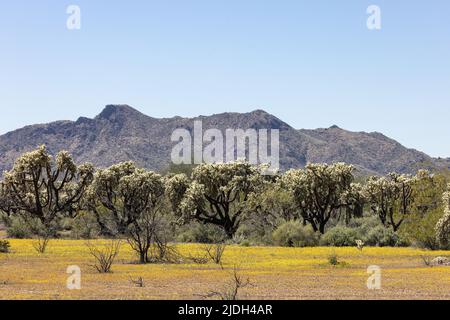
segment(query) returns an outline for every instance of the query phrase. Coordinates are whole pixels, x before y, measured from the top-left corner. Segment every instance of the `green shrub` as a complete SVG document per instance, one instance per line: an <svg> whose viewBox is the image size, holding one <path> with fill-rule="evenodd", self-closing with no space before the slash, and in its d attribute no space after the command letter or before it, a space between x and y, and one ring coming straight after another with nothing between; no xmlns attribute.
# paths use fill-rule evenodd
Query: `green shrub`
<svg viewBox="0 0 450 320"><path fill-rule="evenodd" d="M409 240L414 246L427 249L436 250L442 248L437 240L435 227L438 221L443 214L442 208L438 208L430 211L425 214L425 215L418 213L411 215L405 222L400 230L400 234L405 238Z"/></svg>
<svg viewBox="0 0 450 320"><path fill-rule="evenodd" d="M88 212L81 212L76 218L72 220L70 226L68 226L71 231L70 234L71 237L77 239L91 239L99 237L100 233L100 229L94 215Z"/></svg>
<svg viewBox="0 0 450 320"><path fill-rule="evenodd" d="M5 240L0 240L0 253L9 253L10 249L10 245L9 241Z"/></svg>
<svg viewBox="0 0 450 320"><path fill-rule="evenodd" d="M403 246L407 245L407 242L390 228L387 228L383 226L378 226L371 230L370 230L364 238L364 241L367 245L372 246L386 247L387 246L396 247Z"/></svg>
<svg viewBox="0 0 450 320"><path fill-rule="evenodd" d="M339 265L339 261L338 256L336 253L333 253L328 256L328 263L331 265L335 266Z"/></svg>
<svg viewBox="0 0 450 320"><path fill-rule="evenodd" d="M372 215L364 217L351 219L347 227L351 228L356 229L359 236L362 237L365 235L367 235L369 231L377 227L382 225L378 216Z"/></svg>
<svg viewBox="0 0 450 320"><path fill-rule="evenodd" d="M8 222L7 230L7 234L9 238L24 239L28 239L33 237L33 233L28 223L21 217L11 217Z"/></svg>
<svg viewBox="0 0 450 320"><path fill-rule="evenodd" d="M245 247L250 247L252 245L250 241L248 240L243 240L240 244L240 246Z"/></svg>
<svg viewBox="0 0 450 320"><path fill-rule="evenodd" d="M176 240L177 242L186 243L219 243L224 241L227 239L226 235L223 230L219 227L213 225L207 224L203 224L196 222L192 222L192 223L182 226L177 230L176 235L177 233Z"/></svg>
<svg viewBox="0 0 450 320"><path fill-rule="evenodd" d="M325 233L321 239L321 245L340 247L349 246L356 246L356 241L360 238L356 230L348 227L340 226L336 226Z"/></svg>
<svg viewBox="0 0 450 320"><path fill-rule="evenodd" d="M317 233L313 230L311 226L304 226L298 221L289 221L280 225L273 233L273 240L276 245L290 247L298 247L317 246L319 242L319 237Z"/></svg>
<svg viewBox="0 0 450 320"><path fill-rule="evenodd" d="M265 225L261 222L258 222L251 220L247 221L244 221L240 226L235 234L235 238L241 239L240 244L244 241L248 241L253 245L272 245L273 243L272 235L274 228L270 225Z"/></svg>

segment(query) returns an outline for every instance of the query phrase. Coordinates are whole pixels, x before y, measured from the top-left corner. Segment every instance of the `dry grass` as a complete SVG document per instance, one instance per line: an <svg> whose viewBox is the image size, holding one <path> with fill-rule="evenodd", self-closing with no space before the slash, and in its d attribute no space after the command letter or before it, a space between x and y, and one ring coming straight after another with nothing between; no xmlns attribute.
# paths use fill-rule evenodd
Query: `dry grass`
<svg viewBox="0 0 450 320"><path fill-rule="evenodd" d="M90 267L92 260L84 241L52 240L45 255L37 254L30 240L11 240L11 254L0 254L0 299L196 299L196 295L203 294L220 289L229 279L229 275L235 265L240 265L240 273L252 282L253 286L244 289L241 294L241 299L445 299L450 300L450 267L428 267L424 265L422 257L449 256L450 252L432 252L406 248L366 248L361 252L355 248L297 248L244 247L232 246L227 248L222 261L224 269L214 263L202 264L157 264L143 265L135 264L136 258L130 247L125 244L115 262L113 274L99 274ZM66 270L69 265L79 265L82 271L82 289L73 291L66 289ZM369 265L379 265L382 269L382 289L374 291L366 289L367 276L366 270ZM200 256L205 248L200 245L179 245L178 248L184 256ZM346 264L342 266L333 266L328 263L328 258L333 251ZM145 287L138 287L130 283L130 279L142 278L145 282Z"/></svg>

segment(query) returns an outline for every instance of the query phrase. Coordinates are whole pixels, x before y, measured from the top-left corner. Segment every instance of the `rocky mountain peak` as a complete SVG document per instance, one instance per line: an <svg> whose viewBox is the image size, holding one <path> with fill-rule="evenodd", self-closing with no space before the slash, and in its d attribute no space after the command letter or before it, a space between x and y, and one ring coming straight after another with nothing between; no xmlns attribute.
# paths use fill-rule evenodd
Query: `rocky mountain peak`
<svg viewBox="0 0 450 320"><path fill-rule="evenodd" d="M122 117L126 117L145 116L145 115L128 105L120 105L110 104L112 105L107 105L103 110L95 119L98 120L104 119L108 120L115 119Z"/></svg>

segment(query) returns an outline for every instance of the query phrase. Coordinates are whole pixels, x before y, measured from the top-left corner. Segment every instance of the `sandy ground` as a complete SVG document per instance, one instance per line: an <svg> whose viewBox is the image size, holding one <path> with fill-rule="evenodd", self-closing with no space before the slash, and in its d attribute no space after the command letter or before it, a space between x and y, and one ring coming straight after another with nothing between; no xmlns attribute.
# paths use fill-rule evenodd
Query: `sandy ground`
<svg viewBox="0 0 450 320"><path fill-rule="evenodd" d="M242 276L250 279L252 285L240 291L239 299L435 299L450 300L450 267L430 267L425 265L421 256L450 256L450 252L436 252L424 251L408 248L366 248L361 252L355 248L296 248L248 247L231 246L227 248L223 260L223 269L214 263L202 264L189 263L140 265L135 263L135 255L127 245L123 245L120 254L115 263L111 274L99 274L91 265L95 262L91 257L84 241L72 241L52 240L46 254L40 256L33 248L31 240L11 240L12 254L0 254L0 299L200 299L199 295L204 295L211 291L224 291L230 281L233 269L237 266ZM69 265L78 265L81 270L81 290L69 290L66 284L69 276L66 272ZM368 290L367 283L369 276L366 269L371 265L377 265L381 271L381 288L377 290ZM203 256L203 247L199 245L177 245L178 249L183 256ZM328 263L328 257L335 253L342 264L334 267ZM129 280L143 277L146 287L139 288Z"/></svg>

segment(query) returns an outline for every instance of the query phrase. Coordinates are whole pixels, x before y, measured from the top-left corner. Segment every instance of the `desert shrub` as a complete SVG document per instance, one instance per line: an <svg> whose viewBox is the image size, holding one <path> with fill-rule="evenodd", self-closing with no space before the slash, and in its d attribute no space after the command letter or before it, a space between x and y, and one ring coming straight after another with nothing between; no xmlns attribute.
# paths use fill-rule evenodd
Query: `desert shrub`
<svg viewBox="0 0 450 320"><path fill-rule="evenodd" d="M219 299L225 301L234 301L239 300L239 294L241 290L252 285L249 278L244 278L240 273L239 269L235 266L231 281L228 282L221 290L217 291L212 291L207 294L203 295L196 295L205 299L214 298Z"/></svg>
<svg viewBox="0 0 450 320"><path fill-rule="evenodd" d="M241 224L235 235L234 239L233 239L235 243L239 240L237 243L241 245L247 243L255 245L272 245L273 243L272 234L275 228L271 225L255 221L257 219L252 219Z"/></svg>
<svg viewBox="0 0 450 320"><path fill-rule="evenodd" d="M331 265L335 266L339 265L339 259L337 254L335 253L333 253L328 256L328 263Z"/></svg>
<svg viewBox="0 0 450 320"><path fill-rule="evenodd" d="M356 229L359 235L362 236L366 235L369 231L377 227L382 225L378 217L374 215L369 215L371 216L367 216L359 218L355 218L351 220L347 226L347 227L351 228Z"/></svg>
<svg viewBox="0 0 450 320"><path fill-rule="evenodd" d="M241 243L240 241L240 246L245 247L249 247L253 244L248 240L247 239L243 240Z"/></svg>
<svg viewBox="0 0 450 320"><path fill-rule="evenodd" d="M93 266L99 273L110 273L113 264L116 258L119 253L121 245L122 244L120 240L112 240L102 245L96 245L90 242L86 243L87 248L88 247L90 255L93 257L95 262Z"/></svg>
<svg viewBox="0 0 450 320"><path fill-rule="evenodd" d="M183 243L218 243L223 242L227 238L225 233L220 227L208 224L202 224L197 222L193 222L186 225L181 226L177 231L176 241Z"/></svg>
<svg viewBox="0 0 450 320"><path fill-rule="evenodd" d="M322 237L320 241L322 245L339 247L350 246L355 246L356 242L359 238L359 236L356 229L351 228L342 226L336 226L325 233Z"/></svg>
<svg viewBox="0 0 450 320"><path fill-rule="evenodd" d="M220 243L216 244L209 244L204 247L205 253L206 251L206 256L212 261L217 264L221 264L222 263L222 259L227 246L225 245L227 244Z"/></svg>
<svg viewBox="0 0 450 320"><path fill-rule="evenodd" d="M377 246L382 247L391 246L393 247L404 246L408 243L397 233L391 229L383 226L378 226L368 232L364 239L366 244L370 246Z"/></svg>
<svg viewBox="0 0 450 320"><path fill-rule="evenodd" d="M136 279L130 278L130 282L134 285L139 288L144 288L145 286L145 282L143 277L139 277Z"/></svg>
<svg viewBox="0 0 450 320"><path fill-rule="evenodd" d="M427 213L425 216L415 215L410 218L405 224L402 230L401 234L409 240L413 245L418 247L423 248L434 250L441 248L440 244L436 237L436 232L435 227L439 219L442 215L442 210L437 209Z"/></svg>
<svg viewBox="0 0 450 320"><path fill-rule="evenodd" d="M5 240L0 240L0 253L9 253L10 249L10 245L9 241Z"/></svg>
<svg viewBox="0 0 450 320"><path fill-rule="evenodd" d="M100 233L100 229L94 215L92 213L83 211L72 221L71 228L71 237L77 239L91 239L99 237Z"/></svg>
<svg viewBox="0 0 450 320"><path fill-rule="evenodd" d="M182 257L177 250L175 245L169 243L173 241L173 233L171 221L168 217L151 213L145 213L132 225L127 229L127 242L138 255L141 263L177 263L181 261Z"/></svg>
<svg viewBox="0 0 450 320"><path fill-rule="evenodd" d="M42 254L43 254L46 252L48 245L50 241L50 238L46 236L38 236L33 242L32 244L37 253Z"/></svg>
<svg viewBox="0 0 450 320"><path fill-rule="evenodd" d="M9 238L22 239L32 238L33 233L30 227L25 221L22 217L13 216L8 220L7 229L7 234Z"/></svg>
<svg viewBox="0 0 450 320"><path fill-rule="evenodd" d="M365 246L377 246L381 247L388 246L406 246L410 243L405 237L393 231L392 229L384 227L376 216L368 216L351 220L347 226L339 225L331 229L322 237L321 242L322 245L338 246L353 246L357 245L356 241L359 240L363 242Z"/></svg>
<svg viewBox="0 0 450 320"><path fill-rule="evenodd" d="M328 256L327 261L328 259L328 264L335 267L345 267L349 265L348 263L340 259L336 252L333 252Z"/></svg>
<svg viewBox="0 0 450 320"><path fill-rule="evenodd" d="M295 247L301 247L314 246L318 245L319 241L319 235L314 231L312 227L308 225L304 226L298 221L289 221L280 225L273 233L273 239L275 244L280 246Z"/></svg>

